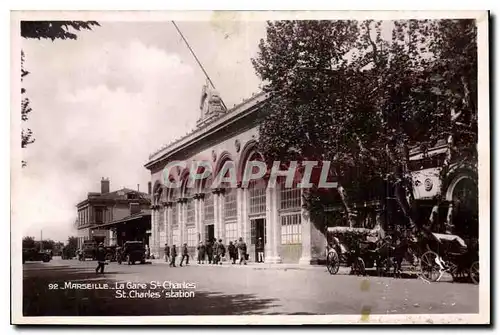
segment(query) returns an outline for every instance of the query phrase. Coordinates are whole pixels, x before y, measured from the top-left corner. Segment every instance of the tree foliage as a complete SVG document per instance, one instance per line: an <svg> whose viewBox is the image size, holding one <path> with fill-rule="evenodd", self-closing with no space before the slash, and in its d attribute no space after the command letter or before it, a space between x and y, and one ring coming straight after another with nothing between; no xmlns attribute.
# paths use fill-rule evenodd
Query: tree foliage
<svg viewBox="0 0 500 335"><path fill-rule="evenodd" d="M31 236L25 236L22 242L23 248L35 248L40 249L40 241ZM50 250L54 249L55 243L53 240L49 239L47 240L43 240L42 243L42 249L45 250Z"/></svg>
<svg viewBox="0 0 500 335"><path fill-rule="evenodd" d="M30 236L25 236L22 241L22 245L23 249L28 248L35 248L36 246L35 238Z"/></svg>
<svg viewBox="0 0 500 335"><path fill-rule="evenodd" d="M99 26L99 23L94 21L21 21L21 37L28 39L50 39L53 41L57 39L65 40L70 39L74 40L77 39L77 34L73 31L92 30L92 26ZM28 114L32 112L29 98L26 97L26 90L23 86L21 89L22 98L21 105L21 117L22 121L28 121ZM27 146L35 141L32 130L28 128L21 130L21 144L22 148L26 148ZM23 51L21 51L21 82L29 73L24 67L25 55ZM22 167L26 166L26 162L22 160Z"/></svg>
<svg viewBox="0 0 500 335"><path fill-rule="evenodd" d="M418 145L424 152L444 138L450 141L450 152L464 154L467 161L474 159L477 136L477 81L476 77L477 57L475 21L471 20L409 20L392 22L391 38L383 38L384 22L367 21L281 21L268 23L266 39L260 42L258 55L252 62L257 73L265 83L263 88L271 96L266 106L268 113L260 128L260 150L268 160L327 160L332 162L331 169L339 184L336 194L316 188L307 194L307 208L324 216L323 207L336 201L343 202L346 221L353 225L352 203L366 195L368 189L375 189L372 195L383 201L388 195L395 198L410 227L421 224L412 216L412 184L408 169L409 149ZM442 168L443 179L447 169Z"/></svg>
<svg viewBox="0 0 500 335"><path fill-rule="evenodd" d="M75 255L78 248L78 238L73 236L69 236L71 237L68 237L67 245L65 247L66 253L72 257Z"/></svg>
<svg viewBox="0 0 500 335"><path fill-rule="evenodd" d="M92 26L99 26L99 23L95 21L21 21L21 35L23 38L40 39L50 39L53 41L57 39L61 39L63 40L70 39L77 40L77 34L73 31L92 30Z"/></svg>

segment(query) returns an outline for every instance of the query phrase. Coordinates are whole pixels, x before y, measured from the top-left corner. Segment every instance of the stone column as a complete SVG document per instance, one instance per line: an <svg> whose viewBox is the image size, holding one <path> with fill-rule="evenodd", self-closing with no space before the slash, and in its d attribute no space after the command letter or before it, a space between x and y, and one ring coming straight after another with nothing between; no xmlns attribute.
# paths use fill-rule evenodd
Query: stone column
<svg viewBox="0 0 500 335"><path fill-rule="evenodd" d="M223 238L222 233L222 218L221 203L223 199L221 198L220 191L216 189L213 193L214 205L214 234L216 239L218 240Z"/></svg>
<svg viewBox="0 0 500 335"><path fill-rule="evenodd" d="M301 211L301 228L302 252L301 257L299 260L299 264L304 264L308 265L311 264L312 258L312 252L311 254L312 245L311 241L312 233L311 235L312 226L309 215L306 209L303 208Z"/></svg>
<svg viewBox="0 0 500 335"><path fill-rule="evenodd" d="M217 194L219 205L218 203L219 219L219 239L222 239L223 243L227 244L227 241L225 241L225 225L224 206L225 198L224 191L220 190L218 196Z"/></svg>
<svg viewBox="0 0 500 335"><path fill-rule="evenodd" d="M244 211L243 204L243 199L244 195L243 194L244 190L240 187L242 186L240 184L236 190L237 194L236 193L237 209L237 238L242 237L243 227L244 222L243 215L243 209Z"/></svg>
<svg viewBox="0 0 500 335"><path fill-rule="evenodd" d="M155 249L152 249L151 247L151 251L155 250L154 251L155 258L159 258L160 254L160 248L161 234L161 230L160 228L163 223L161 220L160 211L164 210L160 207L158 207L156 218L156 232Z"/></svg>
<svg viewBox="0 0 500 335"><path fill-rule="evenodd" d="M171 232L171 224L172 220L171 216L172 214L171 203L167 202L165 205L165 237L165 244L166 242L170 248L171 244L171 236L170 238Z"/></svg>
<svg viewBox="0 0 500 335"><path fill-rule="evenodd" d="M182 249L182 245L187 241L185 241L186 235L186 226L185 219L186 203L180 199L179 204L179 217L180 237L180 242L181 246L180 246Z"/></svg>
<svg viewBox="0 0 500 335"><path fill-rule="evenodd" d="M217 211L218 203L218 198L216 193L212 191L212 201L214 202L214 206L213 215L214 219L213 223L214 227L214 238L218 239L219 226L218 223L219 222L218 215L218 209Z"/></svg>
<svg viewBox="0 0 500 335"><path fill-rule="evenodd" d="M279 252L280 239L281 235L281 231L279 223L279 213L276 206L277 202L277 195L276 188L271 188L267 187L266 190L266 226L267 242L269 242L265 244L265 263L281 263L281 258Z"/></svg>
<svg viewBox="0 0 500 335"><path fill-rule="evenodd" d="M168 240L168 232L167 228L168 222L168 215L169 209L164 202L163 207L163 222L161 222L162 227L160 235L161 236L159 246L159 253L162 258L164 258L164 247Z"/></svg>
<svg viewBox="0 0 500 335"><path fill-rule="evenodd" d="M200 230L201 242L202 240L204 244L206 242L207 236L205 236L205 228L204 219L205 221L204 204L205 200L204 195L200 195L199 208L199 213L200 227L199 225Z"/></svg>
<svg viewBox="0 0 500 335"><path fill-rule="evenodd" d="M151 250L155 250L151 247L153 247L156 236L156 231L155 227L156 219L157 212L156 214L156 210L153 206L153 208L151 212L151 227L150 232L151 230L150 238L148 242L150 249Z"/></svg>
<svg viewBox="0 0 500 335"><path fill-rule="evenodd" d="M237 238L242 237L245 242L246 242L248 246L250 242L249 230L250 232L250 226L248 212L248 202L249 192L247 188L243 188L242 191L241 217L242 224L241 227L241 235Z"/></svg>
<svg viewBox="0 0 500 335"><path fill-rule="evenodd" d="M200 210L199 205L200 201L197 195L195 195L192 200L193 201L194 211L195 230L196 232L196 241L199 243L201 235L200 234Z"/></svg>

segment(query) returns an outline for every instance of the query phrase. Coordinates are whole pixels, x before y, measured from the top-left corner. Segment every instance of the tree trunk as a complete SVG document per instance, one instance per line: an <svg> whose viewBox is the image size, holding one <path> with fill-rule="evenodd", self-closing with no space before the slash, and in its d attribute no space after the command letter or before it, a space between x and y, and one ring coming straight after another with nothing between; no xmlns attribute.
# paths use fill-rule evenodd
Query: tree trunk
<svg viewBox="0 0 500 335"><path fill-rule="evenodd" d="M349 225L350 228L354 227L355 223L354 217L354 213L351 207L347 198L347 193L344 187L339 183L338 182L337 190L339 195L340 195L344 208L346 212Z"/></svg>
<svg viewBox="0 0 500 335"><path fill-rule="evenodd" d="M391 162L394 162L393 167L393 172L396 179L394 186L395 198L398 205L402 211L404 216L407 218L409 227L411 229L415 229L416 225L411 213L410 209L411 207L406 196L407 190L403 186L405 178L404 172L402 171L400 165L399 167L397 163L398 161L395 154L387 144L386 151L388 155ZM408 164L404 164L405 166ZM407 159L407 157L404 158Z"/></svg>

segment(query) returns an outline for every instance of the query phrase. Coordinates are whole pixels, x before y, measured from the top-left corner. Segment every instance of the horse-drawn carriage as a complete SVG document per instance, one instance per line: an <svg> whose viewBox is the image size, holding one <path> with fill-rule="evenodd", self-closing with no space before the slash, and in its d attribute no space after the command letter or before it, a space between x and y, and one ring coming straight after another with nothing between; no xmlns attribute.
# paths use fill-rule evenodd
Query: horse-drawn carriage
<svg viewBox="0 0 500 335"><path fill-rule="evenodd" d="M366 269L375 268L378 275L390 270L393 265L392 258L394 254L395 248L390 237L384 237L384 233L378 229L355 228L343 227L329 227L327 230L328 241L327 254L327 269L332 275L338 272L340 265L346 266L351 268L351 273L361 275L366 275Z"/></svg>
<svg viewBox="0 0 500 335"><path fill-rule="evenodd" d="M456 235L433 233L429 233L427 240L427 249L420 258L421 262L421 276L429 281L439 281L447 271L454 281L462 280L468 277L475 284L479 284L479 259L478 246L477 242L471 241L467 244L463 239Z"/></svg>
<svg viewBox="0 0 500 335"><path fill-rule="evenodd" d="M429 233L419 239L401 235L393 237L386 235L382 230L376 229L337 227L328 227L327 232L328 243L327 250L327 268L330 274L336 274L341 265L350 267L352 274L365 275L367 269L374 268L379 276L388 273L392 270L394 275L400 275L402 271L402 263L406 261L406 272L416 274L429 281L439 281L445 272L449 272L454 280L469 277L474 283L479 284L479 261L477 243L466 244L463 239L458 236L449 234Z"/></svg>

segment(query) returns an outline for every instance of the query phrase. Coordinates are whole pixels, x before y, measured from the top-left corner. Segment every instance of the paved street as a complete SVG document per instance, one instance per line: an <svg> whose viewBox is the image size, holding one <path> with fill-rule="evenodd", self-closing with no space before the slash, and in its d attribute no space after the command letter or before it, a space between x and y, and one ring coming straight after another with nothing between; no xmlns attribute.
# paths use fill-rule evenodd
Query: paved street
<svg viewBox="0 0 500 335"><path fill-rule="evenodd" d="M169 268L166 264L160 262L140 265L112 264L107 266L105 275L96 275L94 269L97 263L90 261L83 262L55 259L48 263L27 263L23 265L23 287L24 291L23 308L25 316L90 316L103 315L107 316L144 315L229 315L262 314L401 314L478 313L478 286L472 284L443 282L437 283L426 283L419 279L396 279L384 277L360 277L342 274L331 276L324 267L274 266L238 266L190 265L186 267ZM182 289L184 297L165 297L169 293L175 296L179 290L171 290L172 286L168 287L168 283L193 283L196 287ZM63 288L70 282L74 284L107 284L109 289L77 289ZM120 290L120 285L142 284L146 286ZM156 282L159 287L155 288L151 282Z"/></svg>

